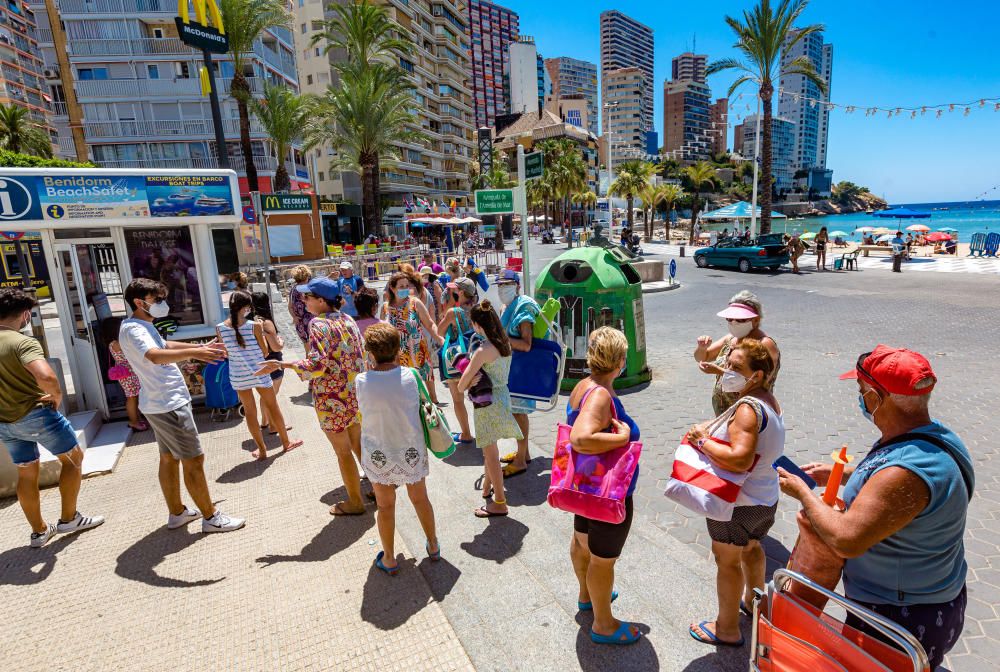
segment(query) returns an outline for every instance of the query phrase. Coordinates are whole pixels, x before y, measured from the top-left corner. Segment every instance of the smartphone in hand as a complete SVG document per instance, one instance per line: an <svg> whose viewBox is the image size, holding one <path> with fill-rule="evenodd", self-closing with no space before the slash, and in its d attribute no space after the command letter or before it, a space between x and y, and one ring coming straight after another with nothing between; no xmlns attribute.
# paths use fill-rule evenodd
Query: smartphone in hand
<svg viewBox="0 0 1000 672"><path fill-rule="evenodd" d="M803 480L810 489L814 489L817 484L814 479L809 476L787 456L783 455L771 465L776 469L779 467L796 476Z"/></svg>

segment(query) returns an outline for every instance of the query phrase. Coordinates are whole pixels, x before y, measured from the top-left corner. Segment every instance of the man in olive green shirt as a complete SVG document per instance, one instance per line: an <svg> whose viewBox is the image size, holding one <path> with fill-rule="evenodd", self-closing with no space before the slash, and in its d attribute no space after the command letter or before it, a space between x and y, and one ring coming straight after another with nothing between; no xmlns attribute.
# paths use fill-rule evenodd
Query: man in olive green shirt
<svg viewBox="0 0 1000 672"><path fill-rule="evenodd" d="M0 289L0 443L4 444L18 468L17 496L23 511L33 531L30 538L31 547L42 547L54 534L80 531L101 525L105 519L100 516L82 516L76 508L82 475L83 452L79 446L72 426L58 410L62 395L59 383L37 340L20 333L30 321L31 311L37 303L21 289ZM47 523L41 515L39 489L39 443L61 461L60 488L62 511L57 524Z"/></svg>

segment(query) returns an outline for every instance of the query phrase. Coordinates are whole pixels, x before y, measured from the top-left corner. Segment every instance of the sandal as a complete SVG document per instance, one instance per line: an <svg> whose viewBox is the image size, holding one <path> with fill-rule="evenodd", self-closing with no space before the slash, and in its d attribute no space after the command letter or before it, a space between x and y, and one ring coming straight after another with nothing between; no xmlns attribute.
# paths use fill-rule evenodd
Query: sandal
<svg viewBox="0 0 1000 672"><path fill-rule="evenodd" d="M461 432L453 432L452 435L453 441L459 446L469 446L476 447L476 442L474 437L470 439L465 440L461 439Z"/></svg>
<svg viewBox="0 0 1000 672"><path fill-rule="evenodd" d="M516 452L512 452L505 455L500 458L500 462L507 464L511 463L511 462L515 461L516 457ZM529 464L532 462L530 457L526 459L526 463Z"/></svg>
<svg viewBox="0 0 1000 672"><path fill-rule="evenodd" d="M613 635L601 635L591 630L590 634L592 642L600 644L621 645L628 645L636 642L642 637L642 633L637 627L634 634L631 633L631 629L636 626L627 622L621 622L621 624Z"/></svg>
<svg viewBox="0 0 1000 672"><path fill-rule="evenodd" d="M497 512L492 512L488 510L486 505L481 506L474 511L474 515L478 518L505 517L509 515L509 511ZM506 504L505 500L504 502L494 502L498 504Z"/></svg>
<svg viewBox="0 0 1000 672"><path fill-rule="evenodd" d="M363 515L367 512L363 509L357 512L350 512L343 508L344 502L339 502L330 508L329 513L334 516L359 516Z"/></svg>
<svg viewBox="0 0 1000 672"><path fill-rule="evenodd" d="M384 551L379 551L376 557L374 565L380 570L390 576L395 576L399 572L399 568L398 564L395 566L390 568L385 566L381 559L384 557Z"/></svg>
<svg viewBox="0 0 1000 672"><path fill-rule="evenodd" d="M505 479L509 479L527 472L527 468L519 469L515 469L512 464L508 464L503 468L502 472Z"/></svg>
<svg viewBox="0 0 1000 672"><path fill-rule="evenodd" d="M706 639L696 632L693 627L689 627L689 633L693 639L706 644L720 646L741 647L745 644L745 640L742 636L739 641L733 642L722 640L714 633L707 628L708 621L703 621L698 624L698 628L709 638Z"/></svg>
<svg viewBox="0 0 1000 672"><path fill-rule="evenodd" d="M140 421L137 425L133 425L129 424L130 429L137 432L147 431L151 427L144 421Z"/></svg>
<svg viewBox="0 0 1000 672"><path fill-rule="evenodd" d="M437 544L438 548L435 552L431 552L430 549L429 541L425 541L425 549L427 550L428 556L431 560L436 562L441 560L441 554L440 543Z"/></svg>
<svg viewBox="0 0 1000 672"><path fill-rule="evenodd" d="M593 605L591 601L584 602L578 601L578 611L589 611L593 610ZM612 603L616 600L619 595L618 591L613 591L611 597L611 601Z"/></svg>

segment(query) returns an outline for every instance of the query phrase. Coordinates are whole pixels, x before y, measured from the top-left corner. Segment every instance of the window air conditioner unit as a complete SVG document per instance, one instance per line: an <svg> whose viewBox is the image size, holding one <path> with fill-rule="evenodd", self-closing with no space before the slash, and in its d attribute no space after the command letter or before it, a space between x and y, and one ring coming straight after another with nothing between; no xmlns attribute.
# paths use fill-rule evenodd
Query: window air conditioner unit
<svg viewBox="0 0 1000 672"><path fill-rule="evenodd" d="M58 79L60 75L58 69L47 69L49 68L43 70L43 76L47 79Z"/></svg>

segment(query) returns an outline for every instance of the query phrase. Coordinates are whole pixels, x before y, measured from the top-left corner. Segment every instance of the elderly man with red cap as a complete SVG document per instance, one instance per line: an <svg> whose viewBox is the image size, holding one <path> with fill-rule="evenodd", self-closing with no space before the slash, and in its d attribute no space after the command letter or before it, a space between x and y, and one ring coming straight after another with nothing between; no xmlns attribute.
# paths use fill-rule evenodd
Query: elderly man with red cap
<svg viewBox="0 0 1000 672"><path fill-rule="evenodd" d="M963 543L968 505L975 485L971 455L957 435L929 415L929 399L937 380L926 357L909 350L881 345L859 357L855 368L840 378L857 380L859 411L876 425L882 436L853 469L844 470L850 476L842 492L844 511L829 507L796 476L778 469L781 490L803 503L802 513L814 531L838 557L844 558L843 581L847 597L906 628L920 641L934 670L958 640L964 625L967 568ZM819 485L826 485L832 466L814 463L802 467ZM881 635L852 616L847 623L876 637Z"/></svg>

